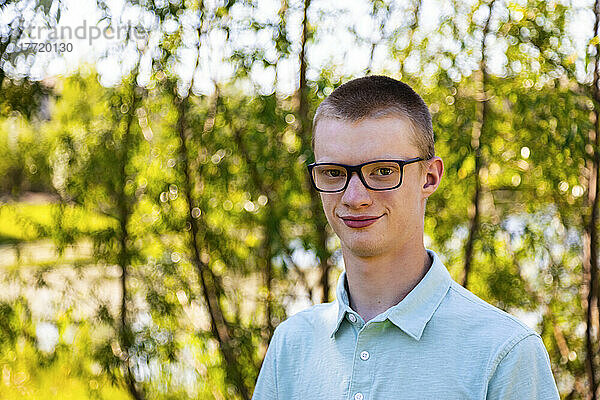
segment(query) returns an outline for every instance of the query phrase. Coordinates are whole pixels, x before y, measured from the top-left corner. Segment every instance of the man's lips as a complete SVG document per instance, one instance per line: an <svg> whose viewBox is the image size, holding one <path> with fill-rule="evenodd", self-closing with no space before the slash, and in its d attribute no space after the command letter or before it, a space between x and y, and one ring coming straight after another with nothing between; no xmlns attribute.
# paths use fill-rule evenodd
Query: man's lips
<svg viewBox="0 0 600 400"><path fill-rule="evenodd" d="M382 215L378 216L343 216L339 217L344 221L344 223L348 226L352 228L361 228L366 227L376 222Z"/></svg>

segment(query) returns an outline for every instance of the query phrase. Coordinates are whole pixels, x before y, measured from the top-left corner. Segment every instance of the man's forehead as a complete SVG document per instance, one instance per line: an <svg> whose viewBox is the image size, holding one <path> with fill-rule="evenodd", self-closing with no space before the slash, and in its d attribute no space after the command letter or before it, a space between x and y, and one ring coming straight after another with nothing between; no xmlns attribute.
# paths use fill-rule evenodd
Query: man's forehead
<svg viewBox="0 0 600 400"><path fill-rule="evenodd" d="M395 117L365 119L358 121L349 121L334 119L322 119L317 125L315 131L315 156L319 162L332 161L344 162L340 158L357 161L362 160L411 157L417 156L417 150L414 144L414 133L412 125L407 119Z"/></svg>
<svg viewBox="0 0 600 400"><path fill-rule="evenodd" d="M334 135L363 134L368 134L373 139L383 136L376 134L384 131L392 131L404 135L414 133L414 128L412 123L408 118L394 115L390 115L376 118L367 118L359 120L349 120L329 118L323 118L318 122L314 132L315 136L315 143L324 132L326 140L336 140Z"/></svg>

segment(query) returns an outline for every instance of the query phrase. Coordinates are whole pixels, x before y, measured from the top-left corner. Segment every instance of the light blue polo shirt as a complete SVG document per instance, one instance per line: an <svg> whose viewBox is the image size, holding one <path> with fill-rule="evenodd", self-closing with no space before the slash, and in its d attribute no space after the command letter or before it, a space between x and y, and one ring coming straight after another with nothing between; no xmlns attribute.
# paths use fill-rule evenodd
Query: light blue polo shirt
<svg viewBox="0 0 600 400"><path fill-rule="evenodd" d="M559 399L547 352L539 335L517 319L483 301L454 281L435 253L428 250L434 261L426 275L402 301L366 323L349 305L345 271L340 276L337 287L337 301L316 305L289 318L278 326L271 341L256 384L253 400L328 399L352 400L391 399L422 400L479 399L550 400Z"/></svg>

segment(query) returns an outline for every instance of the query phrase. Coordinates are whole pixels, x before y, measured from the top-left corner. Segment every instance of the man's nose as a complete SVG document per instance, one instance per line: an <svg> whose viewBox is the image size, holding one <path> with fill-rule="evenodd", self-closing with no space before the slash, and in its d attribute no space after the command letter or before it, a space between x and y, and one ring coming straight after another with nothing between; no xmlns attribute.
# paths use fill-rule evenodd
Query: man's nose
<svg viewBox="0 0 600 400"><path fill-rule="evenodd" d="M370 205L372 201L369 191L364 185L355 171L351 176L347 186L343 194L342 199L342 203L347 206L351 208L355 208L364 207Z"/></svg>

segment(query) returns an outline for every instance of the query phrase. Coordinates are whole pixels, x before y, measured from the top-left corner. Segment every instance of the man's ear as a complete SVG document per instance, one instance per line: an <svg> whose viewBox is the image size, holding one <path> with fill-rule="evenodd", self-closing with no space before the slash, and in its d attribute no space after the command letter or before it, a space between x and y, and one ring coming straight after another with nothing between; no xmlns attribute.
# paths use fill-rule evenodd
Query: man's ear
<svg viewBox="0 0 600 400"><path fill-rule="evenodd" d="M436 191L441 181L443 175L444 169L443 160L439 157L434 157L425 161L424 172L424 182L422 191L425 198L427 198Z"/></svg>

